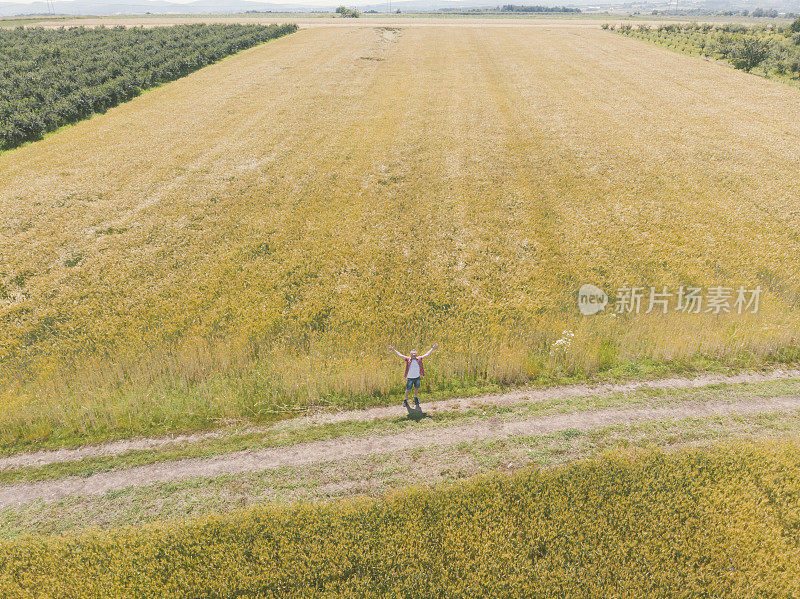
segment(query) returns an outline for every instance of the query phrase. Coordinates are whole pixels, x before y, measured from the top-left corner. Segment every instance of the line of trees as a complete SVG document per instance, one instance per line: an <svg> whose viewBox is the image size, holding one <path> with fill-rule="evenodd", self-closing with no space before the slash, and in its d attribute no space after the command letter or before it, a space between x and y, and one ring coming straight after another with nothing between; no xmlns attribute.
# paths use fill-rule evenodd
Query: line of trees
<svg viewBox="0 0 800 599"><path fill-rule="evenodd" d="M340 15L344 18L360 18L360 13L357 9L353 8L349 8L344 6L338 6L335 12Z"/></svg>
<svg viewBox="0 0 800 599"><path fill-rule="evenodd" d="M635 28L629 24L617 26L604 24L602 28L614 30L622 34L654 42L676 50L727 61L737 68L749 72L759 67L765 76L780 78L800 78L800 17L789 26L776 24L762 25L726 24L722 25L700 24L668 24L652 27L642 24Z"/></svg>
<svg viewBox="0 0 800 599"><path fill-rule="evenodd" d="M197 24L154 28L135 27L91 28L78 27L55 29L33 28L0 29L0 149L7 150L40 138L48 132L105 111L140 94L143 90L177 79L231 54L295 31L297 25L281 25Z"/></svg>
<svg viewBox="0 0 800 599"><path fill-rule="evenodd" d="M750 16L758 18L760 17L767 18L777 18L779 15L778 11L774 9L765 9L758 7L753 10ZM744 16L747 16L746 11L744 11Z"/></svg>
<svg viewBox="0 0 800 599"><path fill-rule="evenodd" d="M553 7L534 5L518 5L508 4L501 7L502 12L542 13L581 13L581 9L577 8L571 8L563 6L553 6Z"/></svg>

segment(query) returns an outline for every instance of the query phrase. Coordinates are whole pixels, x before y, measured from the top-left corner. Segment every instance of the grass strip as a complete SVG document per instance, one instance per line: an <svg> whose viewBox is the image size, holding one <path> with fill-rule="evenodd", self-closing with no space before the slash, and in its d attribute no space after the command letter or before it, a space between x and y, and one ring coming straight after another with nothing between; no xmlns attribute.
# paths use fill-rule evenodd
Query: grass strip
<svg viewBox="0 0 800 599"><path fill-rule="evenodd" d="M445 427L494 420L510 421L536 416L593 411L609 408L648 405L653 407L690 402L700 403L724 401L737 402L750 399L800 394L800 380L782 380L757 383L733 384L715 384L700 388L678 389L662 389L646 388L631 392L619 392L607 395L589 395L567 399L559 398L507 406L476 403L476 407L465 411L449 411L431 412L419 421L405 416L367 421L355 420L287 428L278 427L256 432L232 433L219 438L176 445L165 449L135 450L112 456L100 456L38 466L28 466L0 471L0 484L31 482L75 476L84 476L156 463L190 459L201 459L241 451L252 451L274 447L286 447L301 443L367 435L389 435L412 429Z"/></svg>

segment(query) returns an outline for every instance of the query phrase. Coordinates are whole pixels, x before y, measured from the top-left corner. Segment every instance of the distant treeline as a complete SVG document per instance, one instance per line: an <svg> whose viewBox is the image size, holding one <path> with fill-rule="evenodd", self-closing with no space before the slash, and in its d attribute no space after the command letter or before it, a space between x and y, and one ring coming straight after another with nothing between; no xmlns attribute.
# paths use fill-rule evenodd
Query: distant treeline
<svg viewBox="0 0 800 599"><path fill-rule="evenodd" d="M104 111L136 96L144 90L179 78L234 53L295 31L296 25L278 25L198 24L151 28L98 27L94 28L77 27L56 29L30 28L0 29L0 149L11 149L25 142L39 139L46 133Z"/></svg>
<svg viewBox="0 0 800 599"><path fill-rule="evenodd" d="M604 23L603 28L615 31L624 35L650 41L669 48L690 54L697 54L728 62L737 68L748 72L758 69L765 77L797 81L800 77L800 17L790 25L757 25L731 24L717 25L693 23L689 24L671 24L652 27L645 25L634 27L629 24L615 26Z"/></svg>
<svg viewBox="0 0 800 599"><path fill-rule="evenodd" d="M563 6L554 6L552 7L536 5L516 5L509 4L501 6L500 10L504 12L540 13L581 13L580 8L571 8Z"/></svg>
<svg viewBox="0 0 800 599"><path fill-rule="evenodd" d="M790 19L795 19L798 15L793 12L780 13L774 9L755 8L752 12L746 9L738 10L725 10L717 11L700 8L692 9L677 9L653 10L651 14L656 15L685 16L696 15L709 16L707 15L734 16L740 15L745 17L768 18L775 18L782 17ZM642 13L633 13L637 15Z"/></svg>
<svg viewBox="0 0 800 599"><path fill-rule="evenodd" d="M460 15L490 14L500 12L539 13L581 13L581 9L558 6L551 7L536 5L509 5L497 6L493 8L476 8L466 9L442 8L433 12Z"/></svg>

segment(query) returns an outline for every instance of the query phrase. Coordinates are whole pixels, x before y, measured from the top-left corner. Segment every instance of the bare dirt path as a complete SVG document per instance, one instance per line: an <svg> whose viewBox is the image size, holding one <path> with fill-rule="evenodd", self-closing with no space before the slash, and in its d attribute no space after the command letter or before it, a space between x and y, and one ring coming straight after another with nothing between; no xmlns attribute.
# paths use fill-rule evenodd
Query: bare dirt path
<svg viewBox="0 0 800 599"><path fill-rule="evenodd" d="M87 458L118 455L128 451L160 449L172 445L198 442L234 434L243 434L292 429L312 425L350 421L368 421L402 416L404 410L397 406L384 406L360 410L333 412L320 412L306 416L286 420L267 427L254 427L234 432L221 430L168 437L127 439L99 445L92 445L74 449L50 450L18 454L0 458L0 470L30 466L41 466L53 463L75 461ZM702 375L694 378L676 377L616 384L586 385L571 385L538 390L522 389L499 394L449 399L424 403L424 410L429 413L467 410L478 406L505 406L531 402L567 399L590 395L600 397L618 393L626 393L644 389L688 389L720 384L743 384L800 378L800 369L784 370L780 369L764 373L741 373L733 375Z"/></svg>
<svg viewBox="0 0 800 599"><path fill-rule="evenodd" d="M446 446L466 442L507 438L513 436L543 434L569 429L586 430L618 424L684 418L795 411L800 409L800 397L779 397L736 402L719 402L663 407L612 409L564 414L514 421L492 421L423 430L413 430L391 435L342 438L250 452L237 452L206 459L191 459L150 465L96 474L86 477L73 477L57 480L10 485L0 489L0 507L18 506L38 500L50 502L72 495L95 495L132 486L141 486L196 477L209 477L326 462L335 462L407 450L427 446Z"/></svg>

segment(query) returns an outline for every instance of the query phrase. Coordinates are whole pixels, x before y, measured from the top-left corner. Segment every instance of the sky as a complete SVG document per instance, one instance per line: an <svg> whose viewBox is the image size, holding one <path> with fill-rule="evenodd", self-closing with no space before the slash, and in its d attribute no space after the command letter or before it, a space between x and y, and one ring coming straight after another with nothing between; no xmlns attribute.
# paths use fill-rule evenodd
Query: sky
<svg viewBox="0 0 800 599"><path fill-rule="evenodd" d="M257 1L262 1L266 3L291 4L317 4L324 1L322 0L263 0L254 0ZM43 2L47 0L0 0L0 4L29 4L35 2ZM114 4L125 3L127 0L95 0L94 3L99 5L108 4ZM165 0L172 3L181 4L189 3L195 0ZM149 0L135 0L135 3L145 3ZM336 3L332 0L329 2L323 2L329 4ZM56 0L60 2L69 0Z"/></svg>
<svg viewBox="0 0 800 599"><path fill-rule="evenodd" d="M338 0L254 0L258 2L287 5L285 4L294 4L308 6L334 6ZM98 5L115 4L143 4L149 0L94 0L94 4ZM0 0L0 6L4 4L30 4L36 2L45 2L48 0ZM186 4L195 0L164 0L168 2L178 4ZM378 3L383 0L362 0L359 4L374 3ZM70 0L53 0L59 2L72 1Z"/></svg>
<svg viewBox="0 0 800 599"><path fill-rule="evenodd" d="M47 1L45 0L0 0L0 4L8 3L17 4L27 4L40 1ZM108 2L101 0L95 0L95 4L103 4L118 3L118 0L108 0ZM194 0L167 0L173 3L180 3L180 4L192 2ZM280 0L280 3L301 3L303 0ZM138 0L145 2L148 0ZM58 0L61 1L70 1L68 0ZM268 2L269 0L264 0Z"/></svg>

